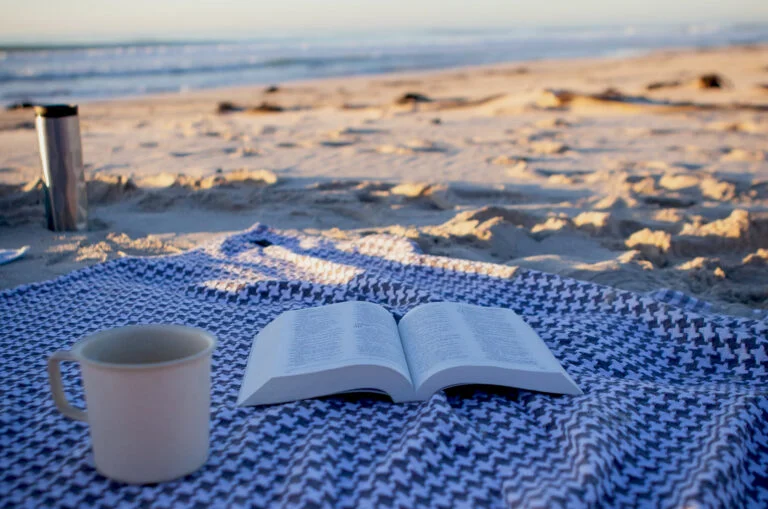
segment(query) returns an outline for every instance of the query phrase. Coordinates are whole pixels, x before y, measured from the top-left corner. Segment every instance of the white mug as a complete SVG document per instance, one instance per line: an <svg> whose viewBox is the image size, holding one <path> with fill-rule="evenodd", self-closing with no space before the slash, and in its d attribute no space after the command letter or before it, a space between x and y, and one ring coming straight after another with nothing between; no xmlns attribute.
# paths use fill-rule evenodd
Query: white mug
<svg viewBox="0 0 768 509"><path fill-rule="evenodd" d="M210 408L210 374L211 356L217 342L212 335L200 329L173 325L135 325L97 332L77 342L70 351L55 352L48 360L48 372L52 395L57 408L66 416L89 423L95 466L101 474L115 480L133 484L155 483L174 479L195 471L205 463L208 457ZM73 407L67 402L63 389L59 364L63 361L78 362L81 370L86 404L86 410Z"/></svg>

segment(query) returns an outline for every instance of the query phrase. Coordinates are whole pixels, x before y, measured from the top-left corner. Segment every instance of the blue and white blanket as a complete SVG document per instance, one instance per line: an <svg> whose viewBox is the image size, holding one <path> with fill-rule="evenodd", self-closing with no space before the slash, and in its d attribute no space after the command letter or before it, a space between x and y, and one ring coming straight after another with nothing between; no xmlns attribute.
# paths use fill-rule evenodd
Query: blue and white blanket
<svg viewBox="0 0 768 509"><path fill-rule="evenodd" d="M331 506L357 508L370 506L675 507L768 507L768 322L697 312L636 294L535 271L424 255L406 240L374 235L355 242L335 242L257 227L186 254L154 258L125 258L84 269L49 282L23 286L0 293L0 505L38 507ZM412 307L430 301L456 301L514 309L532 325L584 391L583 397L562 397L509 389L461 388L439 393L424 403L396 404L371 396L332 397L261 408L234 406L253 337L262 327L283 311L350 300L366 300L384 305L399 318ZM213 361L211 458L201 470L181 480L150 486L127 486L102 478L93 468L86 425L60 416L49 395L44 361L50 352L68 348L77 338L105 328L145 322L179 323L208 329L220 339ZM84 404L78 389L73 402Z"/></svg>

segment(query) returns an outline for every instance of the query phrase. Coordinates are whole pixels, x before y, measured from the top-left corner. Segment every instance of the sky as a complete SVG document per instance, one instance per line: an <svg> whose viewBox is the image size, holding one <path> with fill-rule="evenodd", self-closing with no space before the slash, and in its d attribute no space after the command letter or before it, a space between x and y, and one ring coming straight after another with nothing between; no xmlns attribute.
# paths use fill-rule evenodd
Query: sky
<svg viewBox="0 0 768 509"><path fill-rule="evenodd" d="M146 39L241 38L265 36L315 34L324 32L417 29L533 27L540 26L630 25L637 24L768 23L768 0L430 0L139 0L0 0L0 40L7 42L36 42Z"/></svg>

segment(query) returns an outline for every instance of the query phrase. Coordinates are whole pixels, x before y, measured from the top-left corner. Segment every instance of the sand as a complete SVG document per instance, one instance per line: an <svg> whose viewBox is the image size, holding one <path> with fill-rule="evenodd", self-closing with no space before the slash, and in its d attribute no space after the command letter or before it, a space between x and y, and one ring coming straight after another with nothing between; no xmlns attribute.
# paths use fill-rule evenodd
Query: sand
<svg viewBox="0 0 768 509"><path fill-rule="evenodd" d="M428 253L537 269L640 292L671 288L710 301L716 311L753 316L768 305L768 45L704 50L676 50L629 58L530 62L417 73L278 84L277 92L258 86L88 103L81 106L82 136L90 201L91 231L65 234L45 231L39 192L40 162L30 110L0 112L0 248L31 247L23 259L0 267L0 288L49 279L81 267L124 256L150 256L179 252L257 223L345 239L380 231L412 238Z"/></svg>

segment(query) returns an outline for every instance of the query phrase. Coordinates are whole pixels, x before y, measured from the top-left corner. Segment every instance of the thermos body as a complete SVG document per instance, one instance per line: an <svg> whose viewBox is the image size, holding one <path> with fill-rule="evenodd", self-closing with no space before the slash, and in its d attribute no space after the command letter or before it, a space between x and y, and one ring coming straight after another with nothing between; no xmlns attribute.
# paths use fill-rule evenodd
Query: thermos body
<svg viewBox="0 0 768 509"><path fill-rule="evenodd" d="M84 172L79 120L77 106L61 105L35 106L36 124L43 170L43 185L47 225L51 231L79 231L86 230L88 221L86 186Z"/></svg>

